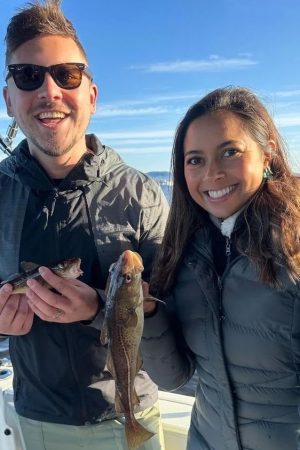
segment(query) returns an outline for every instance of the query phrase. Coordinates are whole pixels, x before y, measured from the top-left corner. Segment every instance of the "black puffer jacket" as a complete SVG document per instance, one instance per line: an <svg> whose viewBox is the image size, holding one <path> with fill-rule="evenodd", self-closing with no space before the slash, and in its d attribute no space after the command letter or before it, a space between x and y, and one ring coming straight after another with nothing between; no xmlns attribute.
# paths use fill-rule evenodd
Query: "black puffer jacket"
<svg viewBox="0 0 300 450"><path fill-rule="evenodd" d="M10 274L18 272L21 258L41 264L72 257L81 257L85 275L83 280L96 288L104 289L109 267L125 249L131 249L139 252L144 260L145 271L143 275L147 280L154 253L161 240L168 209L166 201L156 183L145 175L127 166L112 149L102 146L95 136L87 136L87 145L95 153L85 155L81 161L62 182L57 185L52 183L39 165L29 154L26 141L22 142L12 156L2 161L0 167L0 279L4 281ZM90 325L81 323L61 324L45 322L35 317L32 329L26 336L10 337L10 353L14 368L15 407L19 414L35 420L66 424L78 425L115 417L114 404L114 383L110 381L100 381L106 358L106 348L100 344L99 339L102 317L102 311ZM137 391L141 399L141 410L151 405L157 400L157 388L144 371L137 376ZM98 390L89 386L99 381Z"/></svg>
<svg viewBox="0 0 300 450"><path fill-rule="evenodd" d="M199 378L188 443L188 450L300 450L300 420L299 416L300 394L300 299L299 284L293 284L283 271L281 277L284 287L278 291L258 282L255 269L246 257L238 256L231 261L221 277L217 277L211 249L211 233L206 229L194 235L186 254L177 278L172 297L168 299L166 311L160 304L156 315L146 319L142 346L144 363L149 374L161 387L170 390L177 388L188 380L196 367Z"/></svg>

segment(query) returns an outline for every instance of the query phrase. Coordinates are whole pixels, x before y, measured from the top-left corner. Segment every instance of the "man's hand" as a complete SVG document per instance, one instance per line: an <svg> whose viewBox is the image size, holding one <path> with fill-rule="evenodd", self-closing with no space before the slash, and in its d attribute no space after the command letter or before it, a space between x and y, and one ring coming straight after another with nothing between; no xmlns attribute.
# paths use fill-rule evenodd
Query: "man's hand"
<svg viewBox="0 0 300 450"><path fill-rule="evenodd" d="M65 279L58 276L45 267L40 267L39 271L41 275L47 282L51 286L58 292L56 293L50 290L33 279L30 279L26 282L30 289L25 293L28 299L28 303L33 312L43 320L51 322L68 323L79 321L90 320L95 316L98 308L98 295L96 291L86 284L76 279Z"/></svg>
<svg viewBox="0 0 300 450"><path fill-rule="evenodd" d="M34 314L28 304L27 299L25 294L12 294L13 287L9 284L6 284L0 288L0 333L11 335L22 335L26 334L31 330Z"/></svg>

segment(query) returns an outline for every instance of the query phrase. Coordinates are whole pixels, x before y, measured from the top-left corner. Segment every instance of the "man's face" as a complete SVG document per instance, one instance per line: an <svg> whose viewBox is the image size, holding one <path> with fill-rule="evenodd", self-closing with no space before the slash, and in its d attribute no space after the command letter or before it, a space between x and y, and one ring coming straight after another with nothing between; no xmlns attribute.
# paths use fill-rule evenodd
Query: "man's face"
<svg viewBox="0 0 300 450"><path fill-rule="evenodd" d="M96 86L92 84L88 77L83 74L81 84L77 89L67 90L59 87L49 73L46 73L44 81L41 87L32 91L24 91L17 88L12 77L8 78L7 85L4 89L4 95L9 115L14 116L19 126L27 138L31 154L39 159L44 155L59 156L67 154L73 159L79 157L86 151L85 140L85 134L91 115L95 110L97 91ZM29 63L44 66L50 66L56 64L69 62L86 63L85 59L75 42L70 38L58 36L43 36L28 41L16 49L12 55L9 62L11 64Z"/></svg>

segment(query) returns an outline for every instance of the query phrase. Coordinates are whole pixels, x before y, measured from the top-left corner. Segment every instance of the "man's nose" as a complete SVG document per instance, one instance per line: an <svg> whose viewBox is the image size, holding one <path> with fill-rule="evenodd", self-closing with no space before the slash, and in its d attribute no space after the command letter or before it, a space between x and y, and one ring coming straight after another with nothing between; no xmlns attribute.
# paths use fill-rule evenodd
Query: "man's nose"
<svg viewBox="0 0 300 450"><path fill-rule="evenodd" d="M44 81L42 85L38 90L38 96L40 99L55 100L60 99L62 96L62 90L56 83L50 74L51 73L45 73L45 76Z"/></svg>

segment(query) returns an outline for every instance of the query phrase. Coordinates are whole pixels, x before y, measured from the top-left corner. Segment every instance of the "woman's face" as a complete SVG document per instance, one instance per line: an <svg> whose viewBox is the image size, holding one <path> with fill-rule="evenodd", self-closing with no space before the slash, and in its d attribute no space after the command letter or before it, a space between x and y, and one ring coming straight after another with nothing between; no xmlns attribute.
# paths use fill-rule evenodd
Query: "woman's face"
<svg viewBox="0 0 300 450"><path fill-rule="evenodd" d="M207 114L194 120L188 127L184 142L184 174L189 192L194 201L209 213L219 218L224 219L230 216L242 208L258 189L262 182L264 169L268 164L270 153L264 153L247 131L245 124L234 113L221 111L216 113Z"/></svg>

